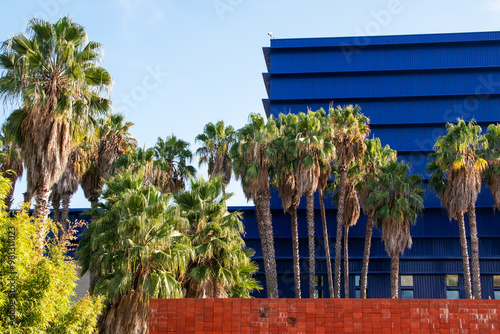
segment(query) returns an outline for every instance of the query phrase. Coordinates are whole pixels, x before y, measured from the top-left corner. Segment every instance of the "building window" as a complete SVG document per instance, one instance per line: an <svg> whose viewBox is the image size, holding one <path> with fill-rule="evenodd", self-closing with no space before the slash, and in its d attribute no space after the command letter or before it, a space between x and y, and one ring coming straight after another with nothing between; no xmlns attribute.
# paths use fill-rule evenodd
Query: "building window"
<svg viewBox="0 0 500 334"><path fill-rule="evenodd" d="M413 275L402 275L400 276L401 294L401 298L404 299L411 299L413 298L414 290L413 291L414 286L413 279Z"/></svg>
<svg viewBox="0 0 500 334"><path fill-rule="evenodd" d="M459 289L458 291L459 284L458 279L458 275L446 275L446 295L447 299L459 299Z"/></svg>
<svg viewBox="0 0 500 334"><path fill-rule="evenodd" d="M316 276L315 277L316 285L315 294L315 298L323 298L324 296L324 279L322 275L318 275Z"/></svg>
<svg viewBox="0 0 500 334"><path fill-rule="evenodd" d="M355 284L355 298L360 298L360 275L356 275L354 276Z"/></svg>
<svg viewBox="0 0 500 334"><path fill-rule="evenodd" d="M494 291L494 299L500 300L500 275L493 275Z"/></svg>

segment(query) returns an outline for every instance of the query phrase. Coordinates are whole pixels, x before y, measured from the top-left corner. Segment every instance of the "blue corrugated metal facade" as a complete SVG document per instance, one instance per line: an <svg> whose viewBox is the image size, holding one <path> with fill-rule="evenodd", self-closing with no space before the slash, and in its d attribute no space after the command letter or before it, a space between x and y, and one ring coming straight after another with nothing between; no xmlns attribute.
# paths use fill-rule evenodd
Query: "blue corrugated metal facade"
<svg viewBox="0 0 500 334"><path fill-rule="evenodd" d="M297 39L271 39L271 45L263 49L268 71L262 75L269 96L262 101L267 114L276 116L280 113L291 113L348 104L358 104L370 119L371 134L398 151L398 159L410 163L412 172L429 176L424 172L427 162L427 154L432 151L435 140L446 132L445 124L461 117L468 121L473 118L485 129L488 124L500 122L500 32L476 33ZM459 298L464 298L461 255L457 223L449 220L433 191L427 191L425 199L425 212L412 228L413 246L401 256L400 274L413 276L413 286L402 286L400 290L409 290L414 298L447 298L447 290L458 291ZM492 208L493 202L489 189L483 186L477 202L477 213L483 298L495 297L494 276L500 274L500 214L495 215ZM293 278L290 216L283 213L277 192L273 191L271 201L279 282L280 297L293 297ZM390 262L380 238L380 231L376 230L373 235L368 284L368 298L390 298ZM361 273L366 219L362 214L359 221L349 232L350 284L350 297L356 297L356 276ZM308 258L305 204L304 198L299 208L299 228L302 275L302 296L308 297ZM247 245L256 250L255 258L260 266L259 279L264 282L260 242L253 208L240 208L244 213ZM323 278L323 296L327 298L326 264L320 215L316 214L316 273ZM331 199L326 199L330 246L335 242L336 211ZM458 287L446 287L446 275L458 275ZM266 296L265 290L256 296ZM319 209L318 197L314 206ZM331 247L332 258L336 254Z"/></svg>

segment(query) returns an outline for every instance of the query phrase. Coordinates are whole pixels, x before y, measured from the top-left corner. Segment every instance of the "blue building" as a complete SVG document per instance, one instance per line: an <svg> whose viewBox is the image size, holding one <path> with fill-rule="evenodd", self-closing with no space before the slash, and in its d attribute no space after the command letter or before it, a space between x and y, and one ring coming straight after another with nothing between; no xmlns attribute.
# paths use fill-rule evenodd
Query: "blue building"
<svg viewBox="0 0 500 334"><path fill-rule="evenodd" d="M370 118L371 136L379 137L383 145L388 144L398 152L398 159L411 163L411 172L422 174L426 182L429 176L424 170L436 139L445 133L445 124L461 117L467 121L473 118L485 129L488 124L500 122L500 32L390 36L292 39L271 39L271 45L263 49L268 72L263 74L268 96L263 102L266 114L276 116L280 113L295 113L338 105L359 104L364 114ZM400 270L401 298L464 298L461 254L457 221L450 222L436 195L428 190L425 197L425 211L412 228L413 246L401 256ZM494 214L492 195L484 185L477 202L477 213L482 289L483 298L500 299L500 216ZM271 203L273 219L280 297L293 297L293 277L290 215L284 214L277 193L273 191ZM369 269L368 298L390 298L390 262L380 238L380 231L374 231ZM349 238L350 278L350 297L355 298L359 293L358 287L362 264L366 218L362 214L358 224L350 229ZM325 256L319 206L316 200L317 296L328 297ZM305 203L303 198L299 210L299 229L302 276L302 296L308 297L308 258ZM258 277L264 283L261 248L253 208L240 208L244 213L247 245L257 250L255 258L261 268ZM336 210L331 200L327 200L327 216L332 258L335 254L333 246L335 240ZM257 297L266 297L265 289Z"/></svg>

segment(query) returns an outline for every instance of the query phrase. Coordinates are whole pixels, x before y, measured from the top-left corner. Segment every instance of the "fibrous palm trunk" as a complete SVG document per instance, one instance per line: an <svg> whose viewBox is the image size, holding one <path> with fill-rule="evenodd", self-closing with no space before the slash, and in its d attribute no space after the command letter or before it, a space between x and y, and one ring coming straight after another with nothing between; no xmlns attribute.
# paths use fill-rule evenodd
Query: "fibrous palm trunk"
<svg viewBox="0 0 500 334"><path fill-rule="evenodd" d="M66 232L68 227L69 208L71 195L71 194L67 192L62 194L62 206L61 221L61 225L64 232Z"/></svg>
<svg viewBox="0 0 500 334"><path fill-rule="evenodd" d="M399 292L399 254L396 254L391 256L391 298L398 298Z"/></svg>
<svg viewBox="0 0 500 334"><path fill-rule="evenodd" d="M321 212L323 231L324 242L326 262L327 268L327 273L328 283L330 298L334 298L333 280L331 263L331 259L329 243L329 239L327 229L327 225L325 208L324 203L323 190L318 188L319 194L320 206Z"/></svg>
<svg viewBox="0 0 500 334"><path fill-rule="evenodd" d="M314 194L311 190L310 192L308 192L306 197L307 203L307 214L308 236L309 260L309 297L314 299L315 295L316 286L315 277L316 268L315 263L315 234L314 211Z"/></svg>
<svg viewBox="0 0 500 334"><path fill-rule="evenodd" d="M482 299L481 287L480 274L479 251L479 242L477 234L477 224L476 220L475 207L471 204L468 209L469 224L470 228L471 242L471 260L472 272L473 294L475 299Z"/></svg>
<svg viewBox="0 0 500 334"><path fill-rule="evenodd" d="M5 201L6 211L10 211L13 201L13 196L17 179L17 174L11 172L7 172L2 175L11 181L11 187L8 192L5 198Z"/></svg>
<svg viewBox="0 0 500 334"><path fill-rule="evenodd" d="M255 207L260 238L261 238L261 244L263 256L266 281L267 295L268 298L278 298L279 296L278 292L277 273L275 255L273 230L272 221L272 217L270 207L270 189L260 191L257 195L255 203Z"/></svg>
<svg viewBox="0 0 500 334"><path fill-rule="evenodd" d="M50 211L49 206L50 189L38 189L36 196L36 204L33 213L33 217L38 218L40 222L38 233L38 242L39 240L38 251L43 254L44 249L45 237L47 230L47 217Z"/></svg>
<svg viewBox="0 0 500 334"><path fill-rule="evenodd" d="M54 222L59 222L60 214L60 197L58 193L57 192L53 192L51 196L52 197L51 199L53 210L52 216Z"/></svg>
<svg viewBox="0 0 500 334"><path fill-rule="evenodd" d="M132 291L124 296L118 301L111 305L101 316L99 323L99 334L120 334L124 333L133 334L143 334L148 332L149 314L149 306L143 302L139 293L134 291Z"/></svg>
<svg viewBox="0 0 500 334"><path fill-rule="evenodd" d="M466 299L472 299L471 288L471 279L469 261L469 257L467 244L467 240L465 226L464 218L463 214L459 214L457 217L459 230L461 247L462 255L463 269L464 285L465 295Z"/></svg>
<svg viewBox="0 0 500 334"><path fill-rule="evenodd" d="M298 232L297 210L296 206L292 205L290 209L292 230L292 235L293 257L294 276L295 292L295 298L301 298L300 265L299 245Z"/></svg>
<svg viewBox="0 0 500 334"><path fill-rule="evenodd" d="M349 290L349 269L348 248L348 240L349 226L345 225L344 228L344 284L345 298L349 298L350 297Z"/></svg>
<svg viewBox="0 0 500 334"><path fill-rule="evenodd" d="M370 213L367 217L367 223L365 237L364 255L363 259L362 270L360 278L360 298L367 298L367 280L369 260L370 252L372 237L372 233L374 224L374 220L373 213Z"/></svg>
<svg viewBox="0 0 500 334"><path fill-rule="evenodd" d="M341 262L342 240L342 236L344 216L344 208L346 188L347 166L343 165L339 165L340 178L339 187L338 203L337 214L337 226L335 248L335 298L340 298L341 282Z"/></svg>

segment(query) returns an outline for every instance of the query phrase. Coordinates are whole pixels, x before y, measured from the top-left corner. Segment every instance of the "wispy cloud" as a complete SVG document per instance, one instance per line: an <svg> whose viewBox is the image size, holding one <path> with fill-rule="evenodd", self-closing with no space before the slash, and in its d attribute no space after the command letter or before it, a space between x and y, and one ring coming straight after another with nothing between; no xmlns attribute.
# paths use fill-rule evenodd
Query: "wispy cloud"
<svg viewBox="0 0 500 334"><path fill-rule="evenodd" d="M499 12L500 12L500 0L488 0L483 3L483 8L488 11Z"/></svg>

